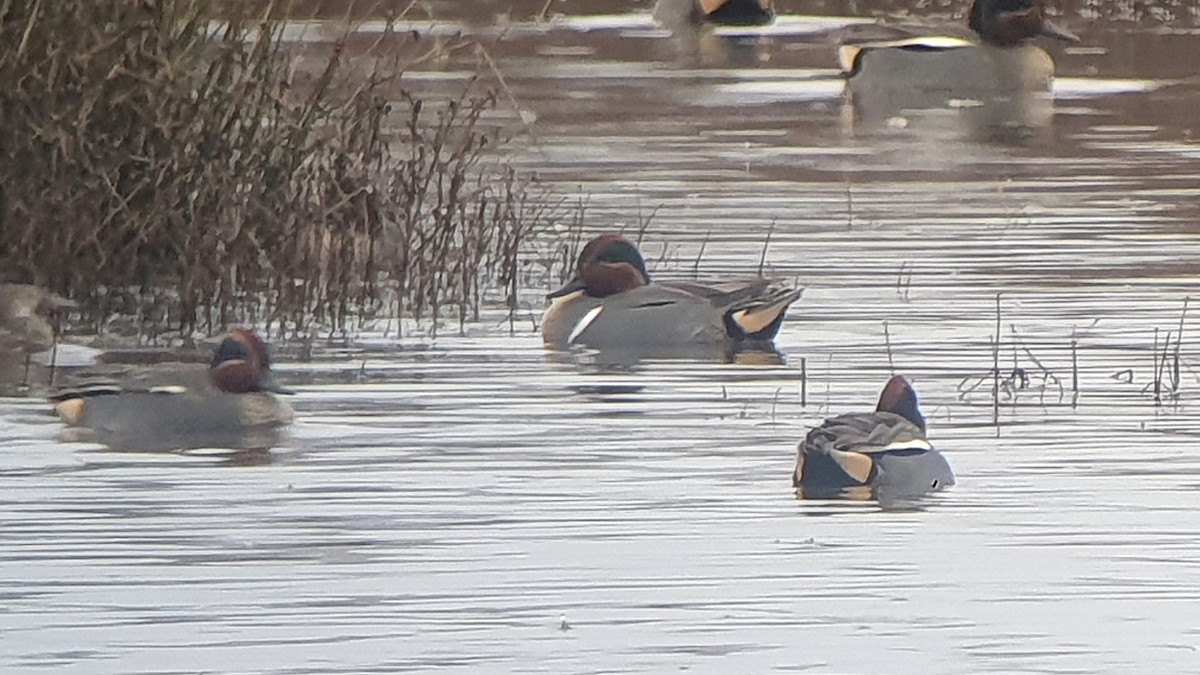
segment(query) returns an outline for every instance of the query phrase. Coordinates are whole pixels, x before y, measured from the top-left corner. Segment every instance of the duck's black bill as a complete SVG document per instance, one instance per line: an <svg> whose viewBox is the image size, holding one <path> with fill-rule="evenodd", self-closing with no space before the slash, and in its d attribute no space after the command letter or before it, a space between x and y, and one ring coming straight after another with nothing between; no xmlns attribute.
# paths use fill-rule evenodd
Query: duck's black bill
<svg viewBox="0 0 1200 675"><path fill-rule="evenodd" d="M1080 38L1071 32L1059 26L1048 20L1045 20L1042 25L1041 36L1068 42L1079 42Z"/></svg>
<svg viewBox="0 0 1200 675"><path fill-rule="evenodd" d="M568 295L586 289L583 283L578 277L574 277L565 285L559 289L547 294L547 299L552 299Z"/></svg>

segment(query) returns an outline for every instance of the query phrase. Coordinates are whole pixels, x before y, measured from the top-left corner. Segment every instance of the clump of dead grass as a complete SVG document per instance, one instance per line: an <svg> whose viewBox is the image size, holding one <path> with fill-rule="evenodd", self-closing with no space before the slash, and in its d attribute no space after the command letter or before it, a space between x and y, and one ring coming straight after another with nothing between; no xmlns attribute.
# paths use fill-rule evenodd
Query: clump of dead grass
<svg viewBox="0 0 1200 675"><path fill-rule="evenodd" d="M437 320L445 304L457 305L460 321L474 314L490 285L512 286L522 243L547 228L551 208L535 181L496 159L505 138L482 121L498 105L496 96L474 79L448 101L429 103L404 88L403 74L410 68L472 47L466 42L386 31L350 58L343 40L318 48L286 44L274 3L250 18L225 5L219 18L211 0L37 0L0 3L0 223L0 276L45 285L80 302L83 319L98 328L115 315L131 317L148 329L217 330L232 322L251 322L299 333L317 325L343 327L355 317L381 311Z"/></svg>

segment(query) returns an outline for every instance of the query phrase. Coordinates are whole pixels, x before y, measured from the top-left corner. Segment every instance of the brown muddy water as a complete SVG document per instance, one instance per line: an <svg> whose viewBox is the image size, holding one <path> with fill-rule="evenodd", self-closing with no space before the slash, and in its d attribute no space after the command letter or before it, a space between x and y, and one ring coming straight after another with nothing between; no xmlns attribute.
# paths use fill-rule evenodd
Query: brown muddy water
<svg viewBox="0 0 1200 675"><path fill-rule="evenodd" d="M493 2L469 17L467 3L441 2L437 28L480 36L507 80L509 121L528 124L520 162L569 195L585 196L588 229L632 227L653 212L643 246L661 277L755 272L770 234L763 271L807 286L778 339L786 364L645 363L626 369L546 360L535 329L543 289L530 288L513 337L499 314L459 336L388 338L380 331L279 370L298 391L293 439L264 465L224 452L154 455L55 442L59 429L37 400L0 400L0 671L7 673L662 672L1200 672L1200 327L1196 321L1200 253L1199 32L1189 26L1069 21L1083 46L1053 51L1060 68L1052 119L1015 145L977 137L957 119L925 128L892 122L870 135L848 128L830 46L811 33L831 20L792 16L754 40L679 43L651 25L644 6L613 3L610 15L576 14L547 23L490 28ZM796 441L825 415L869 407L892 371L910 375L922 397L932 436L958 474L958 485L915 510L887 511L872 503L796 501L789 483ZM419 91L452 93L473 68L466 55L410 80ZM997 416L989 389L998 293L1003 391ZM1173 341L1165 369L1155 367L1157 344L1182 332L1176 379ZM297 35L319 43L327 33L309 26Z"/></svg>

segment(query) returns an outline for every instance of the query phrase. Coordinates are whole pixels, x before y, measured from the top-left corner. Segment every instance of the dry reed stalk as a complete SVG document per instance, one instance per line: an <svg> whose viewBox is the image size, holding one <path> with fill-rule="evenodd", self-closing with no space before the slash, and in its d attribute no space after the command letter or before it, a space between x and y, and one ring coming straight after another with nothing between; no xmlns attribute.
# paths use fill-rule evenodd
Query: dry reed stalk
<svg viewBox="0 0 1200 675"><path fill-rule="evenodd" d="M995 298L995 330L992 342L993 367L992 372L993 377L992 400L993 423L999 434L999 403L1000 381L999 361L1001 324L1001 293L996 293Z"/></svg>
<svg viewBox="0 0 1200 675"><path fill-rule="evenodd" d="M802 408L806 408L807 404L807 386L808 382L806 357L801 357L800 368L800 395Z"/></svg>
<svg viewBox="0 0 1200 675"><path fill-rule="evenodd" d="M760 259L757 270L757 276L762 277L769 248L771 241L777 222L774 218L771 222L760 254Z"/></svg>
<svg viewBox="0 0 1200 675"><path fill-rule="evenodd" d="M883 321L883 325L886 351L889 365L889 374L893 377L895 374L894 356L890 336L890 329L888 321Z"/></svg>
<svg viewBox="0 0 1200 675"><path fill-rule="evenodd" d="M692 276L693 280L697 280L699 277L699 270L703 256L706 251L707 246L711 237L711 230L707 231L698 251L692 267Z"/></svg>
<svg viewBox="0 0 1200 675"><path fill-rule="evenodd" d="M1071 404L1073 409L1077 407L1079 396L1079 377L1077 351L1078 345L1078 341L1072 338L1071 345L1072 377L1072 399Z"/></svg>

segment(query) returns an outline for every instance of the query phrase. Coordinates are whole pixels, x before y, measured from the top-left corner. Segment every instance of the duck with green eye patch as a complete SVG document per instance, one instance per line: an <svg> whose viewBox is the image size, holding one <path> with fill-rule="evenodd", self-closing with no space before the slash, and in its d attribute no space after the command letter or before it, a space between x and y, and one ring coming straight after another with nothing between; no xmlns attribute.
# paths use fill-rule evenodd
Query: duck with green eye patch
<svg viewBox="0 0 1200 675"><path fill-rule="evenodd" d="M549 296L552 302L543 319L542 332L546 346L559 351L579 346L600 350L618 350L665 356L729 357L743 347L769 345L778 331L788 307L800 297L802 291L760 277L708 284L684 281L653 284L641 254L633 243L618 234L603 234L590 241L579 254L575 278Z"/></svg>

